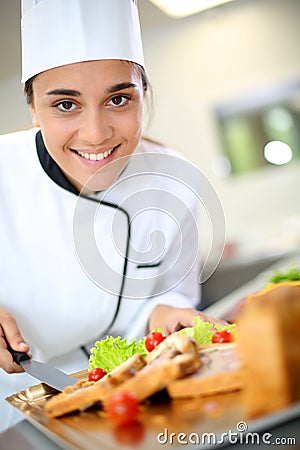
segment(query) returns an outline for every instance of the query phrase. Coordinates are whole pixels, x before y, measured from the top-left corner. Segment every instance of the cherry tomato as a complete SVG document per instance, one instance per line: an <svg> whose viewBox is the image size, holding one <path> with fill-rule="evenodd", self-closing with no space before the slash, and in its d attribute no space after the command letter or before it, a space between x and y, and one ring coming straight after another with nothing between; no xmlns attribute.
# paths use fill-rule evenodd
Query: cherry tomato
<svg viewBox="0 0 300 450"><path fill-rule="evenodd" d="M228 343L233 341L233 337L232 333L226 330L222 330L220 331L216 331L213 335L212 339L212 343Z"/></svg>
<svg viewBox="0 0 300 450"><path fill-rule="evenodd" d="M166 335L163 334L159 332L151 332L146 336L145 345L146 348L148 352L150 352L166 338Z"/></svg>
<svg viewBox="0 0 300 450"><path fill-rule="evenodd" d="M105 376L106 374L106 372L101 368L94 368L94 369L90 371L88 375L88 379L89 381L93 381L95 382L99 380Z"/></svg>
<svg viewBox="0 0 300 450"><path fill-rule="evenodd" d="M116 392L109 398L105 405L105 410L109 418L118 426L123 425L128 425L134 423L139 413L139 403L137 398L134 393L126 392Z"/></svg>

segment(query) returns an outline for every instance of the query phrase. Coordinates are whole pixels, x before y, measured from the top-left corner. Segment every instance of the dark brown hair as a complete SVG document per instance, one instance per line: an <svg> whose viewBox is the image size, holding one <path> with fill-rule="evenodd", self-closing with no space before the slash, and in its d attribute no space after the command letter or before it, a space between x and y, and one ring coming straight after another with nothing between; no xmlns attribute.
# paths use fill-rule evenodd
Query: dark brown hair
<svg viewBox="0 0 300 450"><path fill-rule="evenodd" d="M37 75L36 75L32 77L25 82L24 90L25 98L26 96L26 101L29 105L30 104L33 102L33 82Z"/></svg>

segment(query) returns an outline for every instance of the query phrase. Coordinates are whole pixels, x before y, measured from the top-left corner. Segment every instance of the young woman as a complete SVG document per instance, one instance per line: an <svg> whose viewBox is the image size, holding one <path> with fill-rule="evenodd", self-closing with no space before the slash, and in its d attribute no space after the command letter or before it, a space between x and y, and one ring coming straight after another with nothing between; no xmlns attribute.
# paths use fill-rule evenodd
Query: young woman
<svg viewBox="0 0 300 450"><path fill-rule="evenodd" d="M195 309L199 302L198 266L197 197L185 182L194 169L174 152L142 139L143 108L149 85L142 63L137 22L130 22L137 14L136 4L132 0L72 1L72 5L66 0L32 2L24 0L23 8L23 80L34 127L30 130L5 135L0 138L1 257L0 310L0 341L1 393L5 396L35 382L27 375L7 375L23 371L12 359L6 344L18 351L30 352L36 359L46 361L68 372L87 368L88 347L97 339L108 334L131 338L140 337L157 326L167 333L192 325L195 315L205 316ZM124 39L114 45L98 38L95 53L91 56L89 49L95 42L93 27L99 29L99 22L93 19L103 15L102 32L122 34L119 27L124 25L131 40L123 50ZM86 26L83 36L88 50L86 55L77 55L78 42L71 31L80 29L77 19ZM69 26L59 23L64 14L56 8L68 8ZM9 411L6 424L14 423ZM120 18L115 12L126 6ZM70 48L75 52L70 58Z"/></svg>

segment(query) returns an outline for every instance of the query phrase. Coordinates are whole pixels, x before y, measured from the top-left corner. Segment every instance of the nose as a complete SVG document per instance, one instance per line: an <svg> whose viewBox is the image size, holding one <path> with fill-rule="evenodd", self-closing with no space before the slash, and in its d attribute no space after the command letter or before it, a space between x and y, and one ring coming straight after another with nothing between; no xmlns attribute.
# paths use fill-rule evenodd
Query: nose
<svg viewBox="0 0 300 450"><path fill-rule="evenodd" d="M110 120L108 114L96 108L94 109L86 110L81 117L81 121L80 126L78 133L80 140L86 145L94 146L98 146L102 144L113 136L113 125Z"/></svg>

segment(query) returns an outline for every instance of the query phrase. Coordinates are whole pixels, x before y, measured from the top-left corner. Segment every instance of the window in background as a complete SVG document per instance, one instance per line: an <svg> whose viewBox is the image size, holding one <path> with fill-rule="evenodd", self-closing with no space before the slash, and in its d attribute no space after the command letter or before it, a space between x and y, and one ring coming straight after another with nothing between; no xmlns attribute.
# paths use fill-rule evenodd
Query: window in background
<svg viewBox="0 0 300 450"><path fill-rule="evenodd" d="M219 158L219 175L223 171L223 175L233 174L243 174L265 166L287 164L300 159L300 82L280 89L266 91L252 95L251 98L239 100L216 109L217 115L224 152L223 156Z"/></svg>

